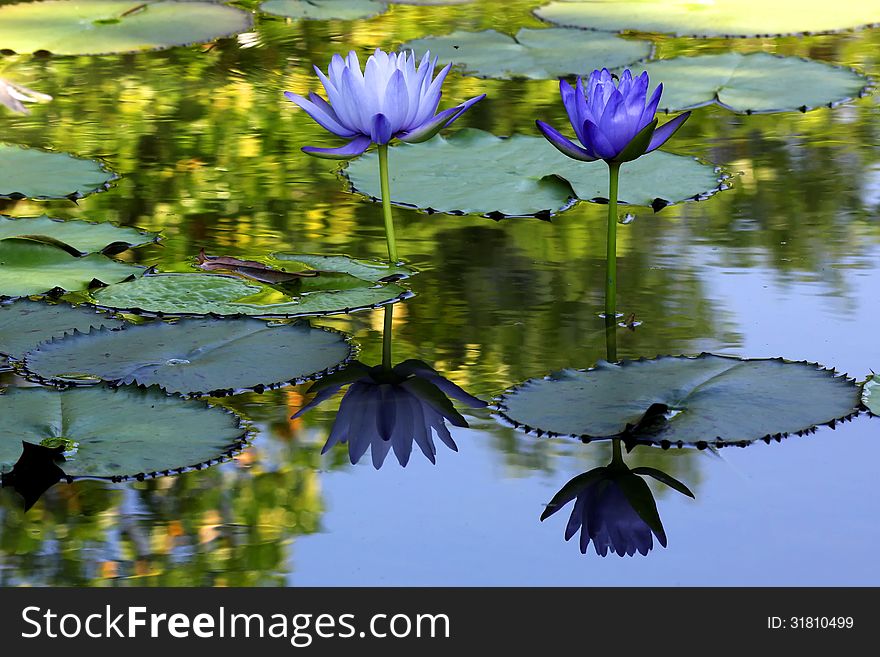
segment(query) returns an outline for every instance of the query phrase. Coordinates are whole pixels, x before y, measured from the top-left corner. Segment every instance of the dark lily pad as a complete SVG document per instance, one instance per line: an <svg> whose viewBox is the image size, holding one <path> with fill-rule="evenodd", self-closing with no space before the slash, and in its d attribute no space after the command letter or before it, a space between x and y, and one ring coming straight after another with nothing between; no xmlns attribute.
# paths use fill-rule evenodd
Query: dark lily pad
<svg viewBox="0 0 880 657"><path fill-rule="evenodd" d="M876 415L880 415L880 375L875 374L864 383L862 402L868 409L872 413Z"/></svg>
<svg viewBox="0 0 880 657"><path fill-rule="evenodd" d="M298 383L316 379L346 363L353 356L353 348L344 335L334 331L311 327L308 323L267 323L253 318L219 319L181 319L177 323L155 322L129 326L122 330L99 329L43 343L25 355L25 369L45 381L56 383L75 383L92 376L113 384L157 385L168 392L190 395L272 388L288 383Z"/></svg>
<svg viewBox="0 0 880 657"><path fill-rule="evenodd" d="M221 460L243 445L247 434L238 417L221 408L196 401L168 395L155 388L146 389L129 386L111 389L102 385L61 391L44 387L8 388L0 397L0 415L4 420L0 425L0 473L9 471L22 454L22 440L34 444L60 443L65 445L64 460L58 464L68 477L127 478L163 474L189 467L197 467Z"/></svg>
<svg viewBox="0 0 880 657"><path fill-rule="evenodd" d="M591 370L565 370L541 379L531 380L503 394L498 401L500 417L525 430L548 436L566 435L587 441L598 438L622 437L633 442L696 447L738 445L812 431L817 426L851 418L859 409L859 388L852 380L815 364L774 359L745 359L707 354L698 357L670 356L612 364L601 362Z"/></svg>
<svg viewBox="0 0 880 657"><path fill-rule="evenodd" d="M77 158L67 154L42 151L8 144L0 144L0 198L62 199L66 198L77 199L92 193L106 190L117 175L105 169L98 161Z"/></svg>
<svg viewBox="0 0 880 657"><path fill-rule="evenodd" d="M608 170L604 162L576 162L561 154L543 138L523 135L501 138L478 129L462 129L447 139L441 136L419 145L402 144L391 149L389 154L392 202L404 206L453 214L481 214L511 216L551 214L565 209L572 199L608 202ZM686 200L708 196L719 189L721 179L715 168L688 157L656 151L622 166L620 177L620 202L657 207ZM381 197L376 154L369 153L351 162L343 171L356 191L374 198Z"/></svg>
<svg viewBox="0 0 880 657"><path fill-rule="evenodd" d="M387 3L371 0L268 0L260 5L260 11L271 14L296 19L329 20L353 20L373 17L387 11Z"/></svg>
<svg viewBox="0 0 880 657"><path fill-rule="evenodd" d="M47 237L70 246L82 254L97 252L118 253L128 248L158 241L158 235L129 227L120 227L108 222L98 223L76 220L68 220L54 219L44 215L38 217L16 218L0 215L0 240L12 237Z"/></svg>

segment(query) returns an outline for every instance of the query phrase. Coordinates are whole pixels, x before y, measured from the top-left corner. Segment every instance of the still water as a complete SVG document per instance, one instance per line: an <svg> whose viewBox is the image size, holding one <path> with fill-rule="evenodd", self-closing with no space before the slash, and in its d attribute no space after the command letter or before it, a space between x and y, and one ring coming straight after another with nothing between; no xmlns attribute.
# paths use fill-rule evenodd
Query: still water
<svg viewBox="0 0 880 657"><path fill-rule="evenodd" d="M390 456L378 471L365 459L352 467L342 445L321 456L340 396L296 420L289 419L308 399L303 386L216 400L252 422L253 444L230 463L174 477L121 484L93 481L54 486L27 514L9 490L0 491L0 585L612 585L878 585L876 465L880 460L880 420L865 415L808 436L716 452L636 447L626 463L656 467L687 483L695 500L652 484L669 543L642 556L602 558L563 539L567 510L539 522L544 506L569 478L609 461L611 445L539 438L499 425L486 410L461 408L471 427L451 428L458 454L439 445L436 466L416 452L405 469ZM275 251L341 253L363 258L384 256L380 206L350 192L331 162L309 158L298 147L330 144L323 131L281 95L315 88L310 64L325 65L334 52L391 48L413 38L460 29L505 31L543 25L528 12L538 3L488 1L449 7L395 6L381 17L355 22L298 22L258 15L254 32L208 45L145 54L92 57L11 57L17 81L56 98L28 116L2 114L5 141L100 158L121 177L109 191L70 202L0 201L0 213L110 221L163 233L162 243L122 253L121 260L188 272L198 251L255 258ZM877 94L832 109L746 117L713 107L698 110L664 149L722 165L732 176L732 190L657 212L639 208L618 233L619 310L642 324L618 331L619 358L708 352L820 362L860 380L880 365L880 115ZM582 203L550 220L447 216L396 208L399 250L420 273L410 280L415 297L394 307L394 361L419 357L474 395L489 400L513 384L566 367L589 367L606 354L602 319L605 205ZM443 107L483 92L489 95L457 123L501 134L535 134L534 118L566 126L556 81L490 81L451 75L445 86ZM657 58L702 52L767 52L825 60L880 76L880 29L809 38L704 40L652 37ZM363 363L381 361L382 310L313 321L354 335Z"/></svg>

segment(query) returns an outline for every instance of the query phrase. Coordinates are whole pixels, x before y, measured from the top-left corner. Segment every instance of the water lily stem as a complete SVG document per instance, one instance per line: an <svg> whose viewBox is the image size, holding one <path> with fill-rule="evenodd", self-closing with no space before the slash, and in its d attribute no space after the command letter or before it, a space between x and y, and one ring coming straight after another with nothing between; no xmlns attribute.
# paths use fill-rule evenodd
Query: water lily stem
<svg viewBox="0 0 880 657"><path fill-rule="evenodd" d="M391 200L388 163L388 144L378 145L378 150L380 173L380 181L385 231L390 263L395 264L399 263L396 247L395 234L391 206Z"/></svg>
<svg viewBox="0 0 880 657"><path fill-rule="evenodd" d="M620 163L610 162L609 167L609 186L607 232L605 306L605 314L606 318L616 319L616 235L618 219L617 214L617 203Z"/></svg>
<svg viewBox="0 0 880 657"><path fill-rule="evenodd" d="M621 439L613 439L612 442L613 452L612 459L612 463L617 464L622 464L623 462L621 444L622 443Z"/></svg>
<svg viewBox="0 0 880 657"><path fill-rule="evenodd" d="M605 326L606 350L606 360L610 362L615 362L618 360L617 355L617 342L616 338L617 334L617 325L616 316L612 314L610 315L606 314L604 318Z"/></svg>
<svg viewBox="0 0 880 657"><path fill-rule="evenodd" d="M393 310L393 305L386 305L384 310L383 344L382 359L383 369L387 372L392 371L392 332Z"/></svg>

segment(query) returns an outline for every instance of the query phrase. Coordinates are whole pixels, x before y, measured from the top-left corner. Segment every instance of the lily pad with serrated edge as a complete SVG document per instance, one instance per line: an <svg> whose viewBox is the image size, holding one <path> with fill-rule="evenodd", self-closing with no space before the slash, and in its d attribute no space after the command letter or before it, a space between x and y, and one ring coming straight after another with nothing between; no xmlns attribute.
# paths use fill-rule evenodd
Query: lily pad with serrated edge
<svg viewBox="0 0 880 657"><path fill-rule="evenodd" d="M582 30L563 28L535 29L521 28L514 37L491 30L479 32L458 31L442 36L431 36L409 42L401 46L402 50L413 50L418 53L428 50L443 63L450 62L460 66L464 74L482 78L508 79L513 78L551 79L572 74L586 75L594 69L621 67L650 56L652 49L651 42L624 39L608 34L595 34L586 39Z"/></svg>
<svg viewBox="0 0 880 657"><path fill-rule="evenodd" d="M23 441L35 444L61 439L76 446L59 465L69 478L94 477L118 480L165 474L193 467L200 467L226 459L245 444L246 431L238 417L222 408L164 393L156 388L94 386L62 390L40 387L9 387L0 396L0 463L0 471L8 472L21 454Z"/></svg>
<svg viewBox="0 0 880 657"><path fill-rule="evenodd" d="M92 55L155 50L206 42L244 32L253 26L253 18L249 12L215 2L160 0L47 0L42 2L31 2L0 6L0 49L14 51L22 54L45 51L60 55Z"/></svg>
<svg viewBox="0 0 880 657"><path fill-rule="evenodd" d="M630 31L673 34L679 36L727 36L740 37L773 36L808 33L825 33L871 26L880 23L880 5L862 0L839 0L835 3L823 0L715 0L708 2L697 2L691 0L567 0L552 2L538 8L534 13L541 19L556 25L617 32Z"/></svg>
<svg viewBox="0 0 880 657"><path fill-rule="evenodd" d="M862 402L873 415L880 415L880 375L874 373L865 383L863 387Z"/></svg>
<svg viewBox="0 0 880 657"><path fill-rule="evenodd" d="M346 274L363 281L376 283L384 281L400 280L412 276L415 272L411 269L398 265L391 265L377 261L361 260L342 255L289 254L280 252L272 253L271 258L284 265L291 264L299 264L316 271Z"/></svg>
<svg viewBox="0 0 880 657"><path fill-rule="evenodd" d="M343 334L331 330L311 327L308 323L269 323L251 318L216 319L194 318L171 323L157 322L129 326L123 329L98 329L42 343L24 356L24 369L43 381L57 384L76 383L93 376L114 385L123 384L156 385L166 391L190 396L228 394L253 389L261 391L287 384L314 380L345 365L353 355L353 347Z"/></svg>
<svg viewBox="0 0 880 657"><path fill-rule="evenodd" d="M108 189L110 183L118 177L97 161L79 158L63 153L56 153L7 144L0 144L0 198L20 199L29 198L42 200L49 199L78 199L90 194Z"/></svg>
<svg viewBox="0 0 880 657"><path fill-rule="evenodd" d="M603 361L591 370L565 370L541 379L533 379L504 393L498 400L499 417L528 432L549 436L570 436L585 440L618 437L637 443L699 447L739 445L810 432L819 425L831 425L850 418L859 412L859 389L854 381L815 364L774 359L744 359L703 353L699 357L669 356L611 364Z"/></svg>
<svg viewBox="0 0 880 657"><path fill-rule="evenodd" d="M44 236L66 244L83 254L96 252L111 253L118 253L131 247L147 244L158 240L157 234L139 230L135 228L118 226L108 222L95 223L86 221L54 219L47 216L16 218L0 215L0 240L12 237L37 237Z"/></svg>
<svg viewBox="0 0 880 657"><path fill-rule="evenodd" d="M387 3L371 0L267 0L259 6L259 10L266 13L294 19L329 20L351 20L371 18L387 11Z"/></svg>
<svg viewBox="0 0 880 657"><path fill-rule="evenodd" d="M568 207L572 199L607 202L608 188L608 169L603 161L586 163L568 159L543 138L523 135L501 138L481 130L465 128L447 139L441 136L419 145L400 144L389 152L392 202L398 205L451 214L482 214L490 216L508 216L551 215ZM721 189L722 179L715 167L701 163L693 158L657 151L621 166L619 202L660 208L673 203L706 197ZM381 196L376 154L369 153L349 163L342 171L355 191L377 199Z"/></svg>

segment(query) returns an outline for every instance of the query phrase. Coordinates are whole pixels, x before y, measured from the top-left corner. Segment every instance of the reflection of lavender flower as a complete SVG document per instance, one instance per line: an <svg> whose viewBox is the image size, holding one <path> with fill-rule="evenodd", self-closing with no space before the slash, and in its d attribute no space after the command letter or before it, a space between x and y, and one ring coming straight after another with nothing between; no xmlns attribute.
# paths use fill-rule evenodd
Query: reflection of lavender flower
<svg viewBox="0 0 880 657"><path fill-rule="evenodd" d="M371 368L356 361L344 370L326 377L312 386L309 392L316 392L314 399L296 413L294 419L328 399L346 385L350 385L342 400L331 433L321 453L326 452L338 443L348 443L350 461L356 464L370 447L374 468L382 466L389 451L393 450L401 466L407 466L414 442L431 462L435 463L436 449L432 432L450 449L458 451L445 422L461 427L469 426L463 416L455 410L449 398L454 398L473 408L485 407L486 403L469 394L422 361L408 360L388 370L381 366Z"/></svg>

